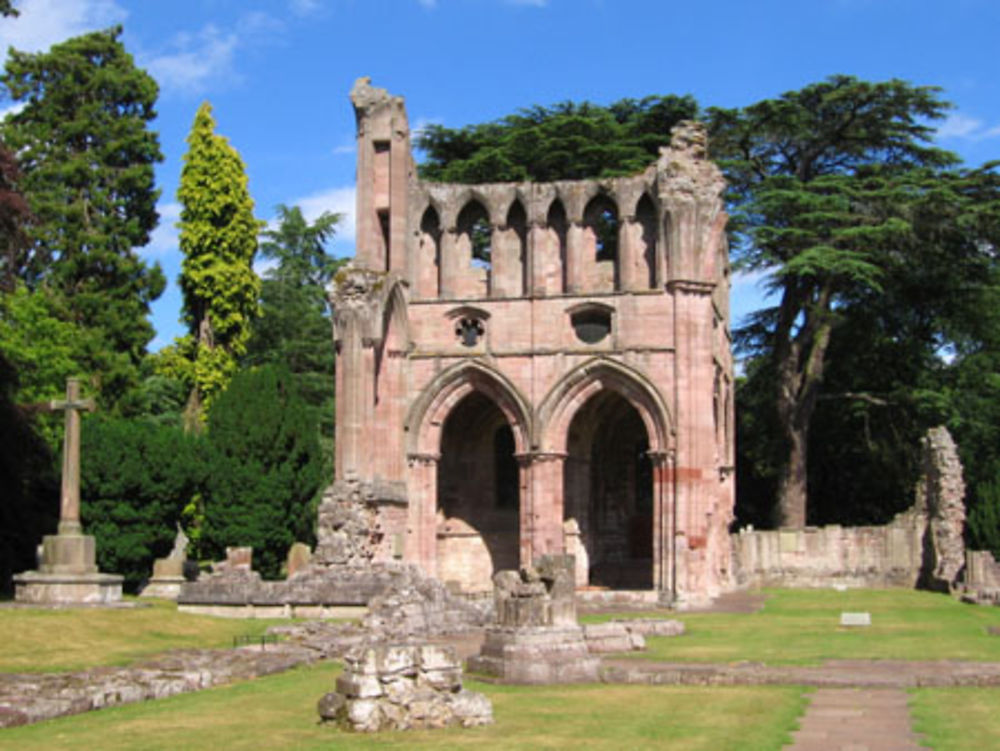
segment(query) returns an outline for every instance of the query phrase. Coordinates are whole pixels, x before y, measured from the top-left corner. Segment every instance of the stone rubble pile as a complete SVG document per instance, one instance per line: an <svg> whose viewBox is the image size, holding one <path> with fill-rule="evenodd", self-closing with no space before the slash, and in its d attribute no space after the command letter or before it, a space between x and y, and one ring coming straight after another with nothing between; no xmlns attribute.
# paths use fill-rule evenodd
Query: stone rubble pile
<svg viewBox="0 0 1000 751"><path fill-rule="evenodd" d="M460 663L451 648L426 645L384 645L377 647L365 647L352 650L344 657L344 671L337 679L336 690L321 698L317 707L322 721L335 723L346 729L359 732L375 732L385 730L431 729L453 726L471 727L493 723L492 705L484 695L463 688Z"/></svg>

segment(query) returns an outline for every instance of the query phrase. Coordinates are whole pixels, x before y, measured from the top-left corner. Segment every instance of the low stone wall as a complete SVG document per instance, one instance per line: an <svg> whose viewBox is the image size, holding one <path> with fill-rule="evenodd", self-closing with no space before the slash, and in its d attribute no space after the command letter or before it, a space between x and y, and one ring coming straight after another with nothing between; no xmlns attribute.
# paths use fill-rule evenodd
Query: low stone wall
<svg viewBox="0 0 1000 751"><path fill-rule="evenodd" d="M362 647L351 651L344 657L344 671L336 680L336 691L325 695L317 704L321 720L333 722L348 730L363 732L375 732L385 730L433 729L456 725L471 727L493 723L492 705L485 695L462 688L461 664L451 648L431 645L387 645L378 647Z"/></svg>
<svg viewBox="0 0 1000 751"><path fill-rule="evenodd" d="M822 587L837 583L857 587L879 587L896 586L913 588L919 580L923 561L923 538L927 523L925 515L912 511L898 515L892 523L882 526L843 527L835 525L794 530L754 531L743 530L731 536L735 584L741 587L781 586L792 587Z"/></svg>

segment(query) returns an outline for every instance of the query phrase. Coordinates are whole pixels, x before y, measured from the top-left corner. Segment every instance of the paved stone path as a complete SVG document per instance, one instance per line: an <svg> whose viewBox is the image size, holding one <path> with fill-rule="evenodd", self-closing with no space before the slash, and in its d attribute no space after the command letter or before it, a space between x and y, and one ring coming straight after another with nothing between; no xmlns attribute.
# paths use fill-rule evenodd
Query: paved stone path
<svg viewBox="0 0 1000 751"><path fill-rule="evenodd" d="M923 751L919 738L912 730L905 692L899 689L819 689L812 694L810 703L800 723L800 729L793 734L793 742L785 747L788 751Z"/></svg>

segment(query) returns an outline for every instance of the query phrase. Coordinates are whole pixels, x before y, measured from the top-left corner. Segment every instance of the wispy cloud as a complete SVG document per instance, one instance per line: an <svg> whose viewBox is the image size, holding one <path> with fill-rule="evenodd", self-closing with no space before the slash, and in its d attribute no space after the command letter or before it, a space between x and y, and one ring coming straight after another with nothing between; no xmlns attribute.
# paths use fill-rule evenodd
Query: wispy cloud
<svg viewBox="0 0 1000 751"><path fill-rule="evenodd" d="M179 203L172 202L158 204L157 208L160 218L158 226L151 234L150 241L140 252L145 258L154 259L161 259L171 254L179 252L178 231L175 225L180 217L181 207Z"/></svg>
<svg viewBox="0 0 1000 751"><path fill-rule="evenodd" d="M542 8L548 5L549 0L495 0L502 4L516 6L535 7ZM439 0L417 0L418 4L427 9L433 9L437 8L439 4Z"/></svg>
<svg viewBox="0 0 1000 751"><path fill-rule="evenodd" d="M232 28L225 29L213 24L207 24L197 31L179 33L169 40L161 52L147 55L142 62L163 87L197 95L213 84L232 85L242 80L236 67L237 52L250 47L273 42L285 28L282 22L264 12L252 12L241 16Z"/></svg>
<svg viewBox="0 0 1000 751"><path fill-rule="evenodd" d="M19 50L33 52L47 49L53 44L90 31L102 29L125 20L128 14L115 0L23 0L16 5L21 14L15 19L7 19L0 22L0 50L5 51L10 45Z"/></svg>
<svg viewBox="0 0 1000 751"><path fill-rule="evenodd" d="M947 117L937 129L937 136L942 139L958 139L972 141L980 141L1000 136L1000 125L988 126L982 119L956 113Z"/></svg>
<svg viewBox="0 0 1000 751"><path fill-rule="evenodd" d="M297 16L304 17L312 15L317 13L323 9L323 5L322 0L290 0L289 7L292 13Z"/></svg>

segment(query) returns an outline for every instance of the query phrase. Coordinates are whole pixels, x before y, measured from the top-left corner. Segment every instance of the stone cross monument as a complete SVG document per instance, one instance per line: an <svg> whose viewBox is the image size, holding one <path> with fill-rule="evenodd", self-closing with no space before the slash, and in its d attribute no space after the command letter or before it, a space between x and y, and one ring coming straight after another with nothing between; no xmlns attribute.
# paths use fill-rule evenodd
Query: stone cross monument
<svg viewBox="0 0 1000 751"><path fill-rule="evenodd" d="M123 576L99 573L96 564L95 538L83 534L80 519L80 410L94 410L93 399L80 399L80 379L68 378L66 400L50 402L50 409L66 411L64 439L60 517L56 535L47 535L43 539L38 570L25 572L14 577L17 601L40 603L108 603L120 600Z"/></svg>

